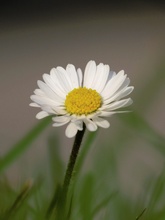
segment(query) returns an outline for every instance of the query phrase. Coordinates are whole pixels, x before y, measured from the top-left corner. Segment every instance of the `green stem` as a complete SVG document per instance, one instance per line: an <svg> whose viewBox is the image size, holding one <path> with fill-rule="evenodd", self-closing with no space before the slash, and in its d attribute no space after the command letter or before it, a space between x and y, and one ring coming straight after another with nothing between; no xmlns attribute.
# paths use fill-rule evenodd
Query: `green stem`
<svg viewBox="0 0 165 220"><path fill-rule="evenodd" d="M72 150L70 157L65 175L63 184L62 189L57 189L50 204L46 214L46 219L48 219L50 218L54 208L56 207L56 218L54 219L63 220L64 220L66 215L65 214L65 210L66 206L67 196L69 188L70 183L73 175L73 172L76 161L81 144L85 131L86 128L84 124L83 125L83 129L82 131L78 131L76 135Z"/></svg>
<svg viewBox="0 0 165 220"><path fill-rule="evenodd" d="M73 172L76 161L78 154L81 144L83 136L84 136L85 130L86 129L85 125L83 125L83 129L82 131L78 131L76 135L72 150L69 161L66 172L63 184L63 190L62 188L63 194L63 201L66 202L68 191L69 187Z"/></svg>

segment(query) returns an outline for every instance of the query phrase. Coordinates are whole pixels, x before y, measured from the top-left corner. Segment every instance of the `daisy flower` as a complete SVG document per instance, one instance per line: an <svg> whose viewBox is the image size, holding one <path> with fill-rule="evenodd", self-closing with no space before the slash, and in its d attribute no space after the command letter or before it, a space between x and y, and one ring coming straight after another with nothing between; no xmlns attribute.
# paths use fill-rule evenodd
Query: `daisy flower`
<svg viewBox="0 0 165 220"><path fill-rule="evenodd" d="M43 74L43 78L44 82L39 80L37 82L39 89L35 90L33 95L30 97L33 102L30 106L42 108L41 110L36 116L37 119L41 119L52 114L53 126L56 127L64 125L68 123L68 125L65 132L66 136L70 138L75 136L78 130L83 130L83 122L89 131L96 131L98 127L107 128L111 125L105 118L106 118L116 113L124 112L117 109L132 105L132 98L124 98L133 91L134 87L129 85L131 82L123 70L117 73L110 71L109 65L105 65L102 63L96 65L95 61L89 61L86 66L84 74L82 72L80 68L76 70L74 65L70 64L67 65L66 69L59 67L51 69L50 74Z"/></svg>

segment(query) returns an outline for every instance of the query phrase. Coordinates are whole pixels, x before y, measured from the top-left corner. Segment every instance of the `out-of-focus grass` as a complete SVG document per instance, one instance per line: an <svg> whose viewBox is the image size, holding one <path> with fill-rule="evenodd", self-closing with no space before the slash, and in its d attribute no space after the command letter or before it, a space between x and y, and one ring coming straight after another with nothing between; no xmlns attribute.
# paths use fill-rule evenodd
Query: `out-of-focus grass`
<svg viewBox="0 0 165 220"><path fill-rule="evenodd" d="M86 138L83 143L76 165L74 174L69 193L66 215L68 220L119 220L123 219L130 220L134 219L139 220L165 220L165 200L163 195L165 194L165 177L163 169L158 178L147 177L143 187L143 193L138 196L136 200L131 199L128 195L123 193L120 189L117 177L118 171L117 167L118 161L116 157L121 146L126 146L129 140L134 140L135 136L139 137L147 143L151 147L165 156L165 138L160 135L147 121L141 112L134 110L131 113L119 116L120 122L124 124L128 129L128 136L123 133L122 126L118 131L118 133L113 136L110 141L104 140L98 141L98 132L86 134ZM55 219L57 206L51 206L49 202L57 200L57 196L59 196L65 170L65 166L60 154L58 146L60 141L57 137L48 138L47 154L44 159L49 162L49 171L44 169L42 179L38 173L38 179L35 179L33 184L26 184L18 189L14 189L5 177L5 169L9 166L30 147L32 142L38 137L50 122L52 118L47 118L38 123L31 131L16 144L11 149L0 161L0 170L3 174L0 179L0 220L30 220L50 220ZM162 65L158 71L148 82L144 91L139 92L139 97L137 97L137 103L144 106L145 111L152 101L156 97L157 93L162 86L165 80L165 69ZM91 169L82 171L83 165L86 161L86 157L93 146L98 150L93 157L90 158ZM44 179L44 172L50 173ZM145 98L141 95L145 92ZM130 131L136 135L130 135ZM137 88L134 89L137 93Z"/></svg>
<svg viewBox="0 0 165 220"><path fill-rule="evenodd" d="M41 121L31 130L17 143L12 147L11 148L9 152L2 158L0 158L0 172L1 172L13 162L28 148L29 148L31 143L37 138L50 122L51 120L51 118L49 116Z"/></svg>

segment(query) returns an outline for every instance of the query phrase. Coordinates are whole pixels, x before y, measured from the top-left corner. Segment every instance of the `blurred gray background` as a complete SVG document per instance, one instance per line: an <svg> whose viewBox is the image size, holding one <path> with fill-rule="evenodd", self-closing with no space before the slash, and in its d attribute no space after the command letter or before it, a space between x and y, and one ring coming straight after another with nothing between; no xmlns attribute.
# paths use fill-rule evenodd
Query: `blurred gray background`
<svg viewBox="0 0 165 220"><path fill-rule="evenodd" d="M37 80L42 78L42 73L49 73L50 69L59 65L65 67L68 63L72 63L77 67L84 69L87 62L92 59L98 63L102 62L110 65L111 69L117 72L124 68L131 80L131 84L135 86L135 90L131 96L134 100L133 109L140 113L155 130L163 136L165 135L165 123L164 111L165 107L164 96L165 92L164 81L159 74L160 68L165 62L165 13L164 6L158 1L155 3L151 1L125 1L122 5L119 1L109 3L105 1L98 3L94 1L30 1L24 4L20 1L12 2L7 1L1 5L0 26L0 99L1 103L0 112L0 153L1 157L7 153L13 145L37 123L35 116L39 109L29 108L30 97L37 85ZM140 175L134 179L134 167L141 165L140 169L144 171L144 175L149 172L158 174L164 163L164 157L153 149L149 149L140 139L134 143L134 148L128 148L122 155L119 179L125 183L125 189L133 187L134 191L138 190L139 185L133 185L132 180L140 181ZM17 183L19 178L33 176L35 172L33 166L37 168L44 166L42 163L46 149L46 139L50 133L61 137L61 148L64 160L67 160L73 140L68 140L64 135L64 127L54 128L50 125L42 134L42 136L33 143L30 149L14 164L8 169L9 177L12 181ZM110 118L111 128L106 130L101 130L99 134L99 139L112 135L118 131L118 126L121 126L118 117ZM145 88L150 82L153 82L153 88L157 91L149 101ZM145 170L143 165L144 160L147 167ZM19 174L26 169L25 174ZM129 178L130 184L127 183Z"/></svg>

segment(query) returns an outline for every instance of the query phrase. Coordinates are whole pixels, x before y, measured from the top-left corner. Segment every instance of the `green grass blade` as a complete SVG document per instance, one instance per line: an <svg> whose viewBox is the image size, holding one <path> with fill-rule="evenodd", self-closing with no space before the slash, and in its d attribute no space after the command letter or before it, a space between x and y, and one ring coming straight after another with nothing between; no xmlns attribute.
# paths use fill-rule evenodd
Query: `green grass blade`
<svg viewBox="0 0 165 220"><path fill-rule="evenodd" d="M54 135L48 139L48 148L47 146L48 154L49 168L50 176L52 184L53 190L59 183L60 185L63 179L64 167L64 162L63 162L60 150L60 144L59 137Z"/></svg>
<svg viewBox="0 0 165 220"><path fill-rule="evenodd" d="M42 120L29 132L17 143L13 146L9 152L2 158L0 160L0 172L4 171L4 169L8 167L11 163L21 155L39 135L46 127L50 122L51 121L51 117L48 117Z"/></svg>
<svg viewBox="0 0 165 220"><path fill-rule="evenodd" d="M94 220L94 218L102 209L106 208L106 207L108 204L114 197L115 196L117 195L117 192L114 192L112 193L97 205L94 209L92 213L92 217Z"/></svg>
<svg viewBox="0 0 165 220"><path fill-rule="evenodd" d="M138 220L142 217L146 210L146 208L145 208L136 219L137 220Z"/></svg>
<svg viewBox="0 0 165 220"><path fill-rule="evenodd" d="M59 199L61 195L61 187L59 184L56 188L55 192L51 201L48 208L46 215L46 219L49 219L50 218L52 214L54 209L58 207L57 206L59 207L58 203L57 205Z"/></svg>
<svg viewBox="0 0 165 220"><path fill-rule="evenodd" d="M24 201L27 197L32 186L32 182L30 181L28 181L24 186L23 188L16 198L11 206L4 215L3 220L7 220L13 218L13 215L14 217L16 213L20 211L20 207L22 206Z"/></svg>
<svg viewBox="0 0 165 220"><path fill-rule="evenodd" d="M94 195L94 182L95 184L94 175L93 177L92 173L90 173L86 175L83 181L84 181L82 186L82 190L81 190L79 202L80 206L80 210L82 217L83 220L90 220L94 219L92 217L92 210Z"/></svg>

